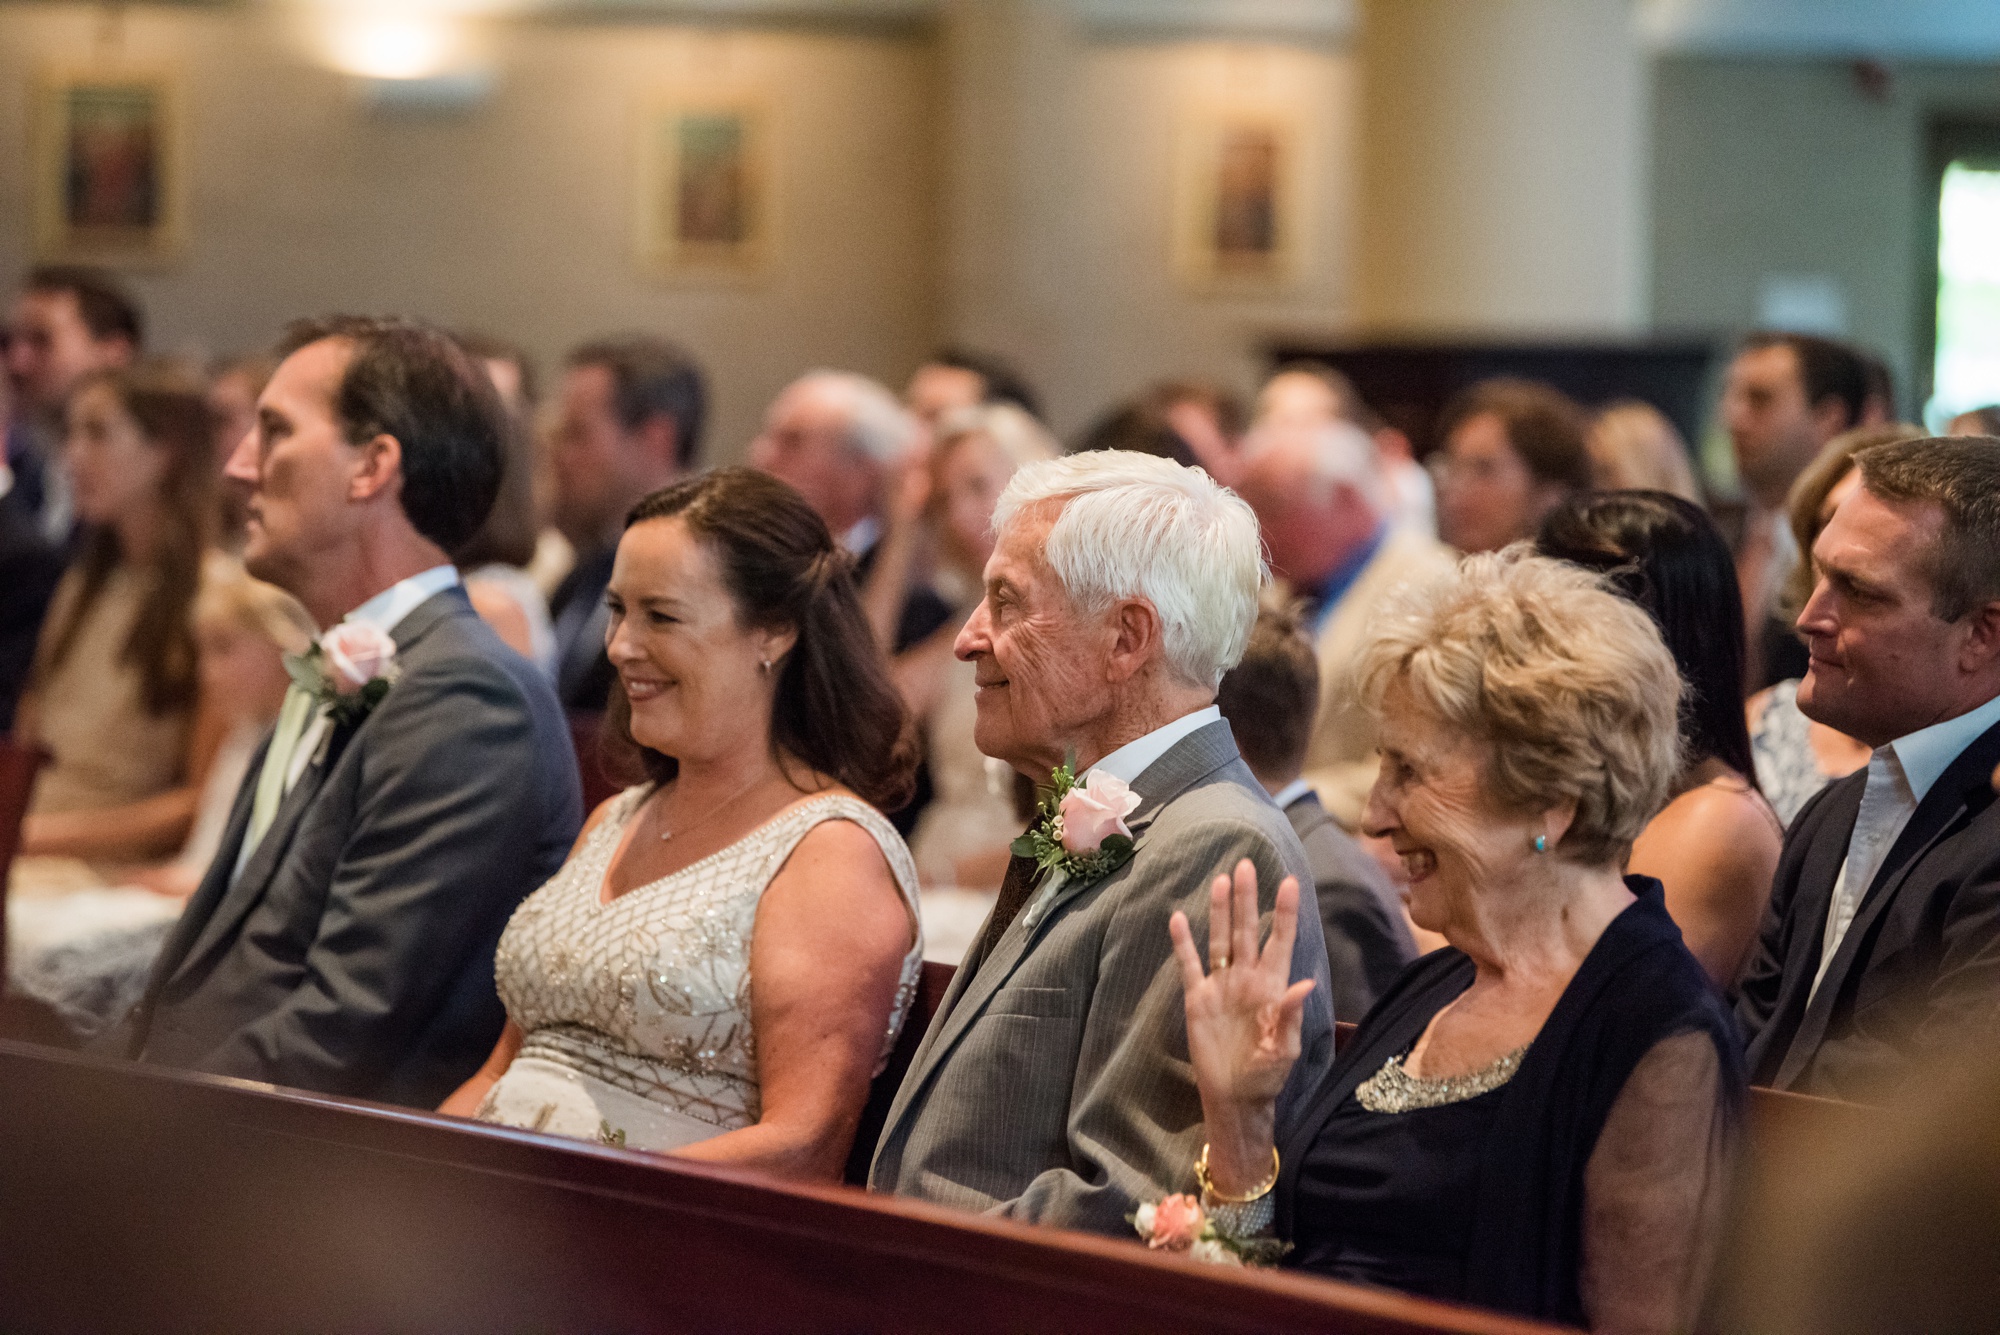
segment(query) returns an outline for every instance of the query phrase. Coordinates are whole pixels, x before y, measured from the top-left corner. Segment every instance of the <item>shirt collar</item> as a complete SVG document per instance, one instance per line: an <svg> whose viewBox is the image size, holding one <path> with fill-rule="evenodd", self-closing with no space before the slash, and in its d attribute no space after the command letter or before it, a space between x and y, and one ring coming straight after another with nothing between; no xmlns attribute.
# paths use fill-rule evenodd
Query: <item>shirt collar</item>
<svg viewBox="0 0 2000 1335"><path fill-rule="evenodd" d="M368 624L386 633L392 633L412 610L435 595L460 583L459 573L453 564L441 564L404 579L369 599L346 616L342 621Z"/></svg>
<svg viewBox="0 0 2000 1335"><path fill-rule="evenodd" d="M1965 749L2000 721L2000 695L1972 710L1890 742L1918 803L1922 802L1929 790Z"/></svg>
<svg viewBox="0 0 2000 1335"><path fill-rule="evenodd" d="M1182 739L1202 727L1221 718L1219 706L1211 705L1185 715L1120 747L1092 766L1092 772L1102 771L1131 784L1151 765Z"/></svg>
<svg viewBox="0 0 2000 1335"><path fill-rule="evenodd" d="M1299 778L1272 794L1271 800L1280 810L1284 810L1313 791L1307 779Z"/></svg>

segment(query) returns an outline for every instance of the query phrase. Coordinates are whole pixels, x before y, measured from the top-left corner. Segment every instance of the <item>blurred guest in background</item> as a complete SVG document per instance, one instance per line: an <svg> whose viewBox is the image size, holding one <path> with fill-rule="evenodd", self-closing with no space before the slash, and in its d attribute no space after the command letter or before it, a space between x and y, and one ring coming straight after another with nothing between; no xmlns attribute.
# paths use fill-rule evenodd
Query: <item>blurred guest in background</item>
<svg viewBox="0 0 2000 1335"><path fill-rule="evenodd" d="M1533 536L1544 515L1569 496L1593 485L1584 413L1570 398L1541 383L1511 378L1498 378L1477 383L1452 399L1441 412L1437 428L1441 446L1431 460L1438 482L1439 532L1445 542L1464 553L1492 551Z"/></svg>
<svg viewBox="0 0 2000 1335"><path fill-rule="evenodd" d="M1293 1244L1283 1263L1302 1270L1604 1331L1672 1332L1694 1328L1746 1093L1737 1033L1725 1006L1664 909L1657 881L1620 874L1626 851L1667 794L1678 772L1677 672L1651 621L1582 570L1518 552L1470 557L1451 573L1411 587L1379 623L1358 675L1382 713L1383 772L1368 805L1369 827L1389 836L1411 869L1411 913L1451 943L1402 972L1286 1127L1272 1107L1300 1049L1298 1009L1310 998L1286 967L1295 929L1307 926L1295 885L1280 886L1269 942L1259 951L1258 872L1246 864L1215 878L1201 931L1179 912L1169 922L1184 988L1189 1063L1200 1094L1206 1147L1192 1174L1217 1225L1239 1238L1275 1234Z"/></svg>
<svg viewBox="0 0 2000 1335"><path fill-rule="evenodd" d="M1805 716L1797 704L1800 678L1787 678L1753 695L1745 705L1759 784L1781 821L1788 825L1808 801L1831 780L1850 774L1869 762L1869 747ZM1838 505L1860 485L1860 478L1853 468L1853 455L1869 446L1923 437L1921 428L1904 424L1859 428L1834 438L1794 483L1787 501L1788 528L1798 551L1808 554ZM1811 596L1817 576L1808 559L1797 562L1780 594L1777 610L1779 618L1794 624Z"/></svg>
<svg viewBox="0 0 2000 1335"><path fill-rule="evenodd" d="M914 372L905 390L904 404L925 426L933 428L952 411L988 404L1010 404L1039 421L1042 415L1038 395L1017 368L998 356L954 346L943 349Z"/></svg>
<svg viewBox="0 0 2000 1335"><path fill-rule="evenodd" d="M516 911L499 945L497 975L509 1022L483 1069L443 1103L443 1112L828 1182L844 1168L872 1076L882 1069L907 1013L921 960L916 878L905 846L874 806L899 805L916 761L907 719L860 613L844 553L795 491L749 468L723 468L649 496L634 509L613 569L610 653L618 670L608 731L643 782L602 805L562 869Z"/></svg>
<svg viewBox="0 0 2000 1335"><path fill-rule="evenodd" d="M1185 467L1202 467L1202 461L1169 419L1163 405L1148 395L1143 395L1115 406L1094 419L1074 441L1074 452L1103 451L1127 451L1165 459Z"/></svg>
<svg viewBox="0 0 2000 1335"><path fill-rule="evenodd" d="M1387 597L1406 580L1448 567L1450 554L1429 536L1390 521L1387 492L1370 439L1357 426L1342 421L1316 426L1276 426L1256 431L1239 490L1257 514L1273 568L1303 605L1300 620L1313 641L1320 666L1320 701L1304 761L1306 779L1335 818L1351 831L1359 829L1362 808L1376 773L1375 718L1355 694L1350 670Z"/></svg>
<svg viewBox="0 0 2000 1335"><path fill-rule="evenodd" d="M683 349L649 335L628 335L585 343L567 357L551 454L553 483L551 520L575 550L575 565L549 599L555 642L557 694L566 708L592 710L604 709L614 673L603 649L607 613L602 602L626 514L639 499L694 467L706 410L706 386L700 367Z"/></svg>
<svg viewBox="0 0 2000 1335"><path fill-rule="evenodd" d="M1291 614L1268 607L1260 611L1242 660L1222 678L1216 701L1246 763L1290 821L1311 866L1314 893L1327 947L1335 1015L1358 1018L1366 1014L1417 952L1396 888L1384 871L1326 811L1300 773L1320 698L1319 666L1311 646Z"/></svg>
<svg viewBox="0 0 2000 1335"><path fill-rule="evenodd" d="M85 537L49 611L17 727L24 738L47 747L54 758L39 778L23 833L22 852L108 861L156 858L177 849L187 836L204 778L223 736L219 702L202 694L193 617L214 526L216 475L213 426L200 385L155 368L87 373L72 392L63 466Z"/></svg>
<svg viewBox="0 0 2000 1335"><path fill-rule="evenodd" d="M194 825L176 856L161 864L96 869L76 859L35 858L18 863L7 906L8 977L11 988L49 1007L78 1038L89 1037L136 1005L160 943L217 853L250 762L278 715L289 681L280 655L306 651L314 636L309 617L289 594L247 576L231 559L213 559L194 613L203 696L215 702L228 730L203 782Z"/></svg>
<svg viewBox="0 0 2000 1335"><path fill-rule="evenodd" d="M68 540L72 514L63 481L55 471L55 459L66 430L64 415L69 396L84 376L100 371L128 367L138 358L143 345L143 317L136 301L107 274L78 266L45 266L30 271L11 313L5 337L6 369L12 396L13 417L8 421L5 463L13 470L16 501L33 515L47 538L60 544Z"/></svg>
<svg viewBox="0 0 2000 1335"><path fill-rule="evenodd" d="M238 444L224 475L250 491L245 568L291 592L324 631L287 690L277 724L238 792L219 850L158 957L141 1003L118 1033L118 1047L147 1062L432 1108L475 1069L503 1023L491 962L501 930L521 899L560 865L581 821L577 770L568 730L547 679L504 645L472 610L449 558L483 523L501 481L504 420L487 371L442 331L405 321L344 316L299 323L287 332L283 359L260 399L258 430Z"/></svg>
<svg viewBox="0 0 2000 1335"><path fill-rule="evenodd" d="M1767 331L1750 334L1740 345L1729 372L1721 412L1734 449L1737 471L1750 505L1736 552L1740 596L1745 611L1748 652L1745 690L1755 691L1783 679L1804 675L1804 651L1776 609L1782 588L1803 557L1785 520L1784 504L1792 484L1834 437L1861 424L1869 390L1868 370L1861 356L1845 344L1811 335Z"/></svg>
<svg viewBox="0 0 2000 1335"><path fill-rule="evenodd" d="M1322 362L1296 362L1283 367L1265 383L1256 400L1256 426L1320 426L1336 421L1346 421L1369 433L1391 496L1394 521L1429 536L1436 536L1435 489L1428 470L1415 460L1412 442L1404 432L1389 424L1366 403L1348 377Z"/></svg>
<svg viewBox="0 0 2000 1335"><path fill-rule="evenodd" d="M1726 543L1704 510L1690 501L1658 491L1621 491L1573 497L1548 515L1536 540L1538 552L1605 574L1612 586L1650 613L1675 661L1683 683L1681 764L1666 807L1649 821L1632 846L1626 870L1662 882L1667 910L1719 989L1731 987L1757 934L1780 851L1783 826L1757 788L1750 740L1738 696L1743 650L1733 562Z"/></svg>
<svg viewBox="0 0 2000 1335"><path fill-rule="evenodd" d="M246 434L255 429L256 402L276 365L268 355L260 353L222 359L210 368L206 402L215 425L215 460L226 459ZM226 487L219 492L217 546L228 552L241 552L245 517L241 509L242 497Z"/></svg>
<svg viewBox="0 0 2000 1335"><path fill-rule="evenodd" d="M1973 435L2000 437L2000 405L1993 405L1969 411L1958 415L1949 424L1947 434L1956 436Z"/></svg>
<svg viewBox="0 0 2000 1335"><path fill-rule="evenodd" d="M1665 415L1639 399L1620 400L1599 412L1591 424L1587 440L1591 458L1593 485L1600 490L1647 490L1665 492L1698 505L1703 501L1694 476L1686 443Z"/></svg>
<svg viewBox="0 0 2000 1335"><path fill-rule="evenodd" d="M749 463L792 486L821 517L842 547L857 559L855 578L865 592L871 585L890 497L910 475L927 467L924 434L920 424L878 383L855 373L822 370L811 372L786 387L768 409L762 430L750 445ZM950 616L950 607L927 583L908 586L894 620L893 648L899 653L937 630Z"/></svg>
<svg viewBox="0 0 2000 1335"><path fill-rule="evenodd" d="M17 702L28 681L42 622L65 566L60 550L44 536L33 514L17 497L12 469L0 460L0 734L13 731Z"/></svg>
<svg viewBox="0 0 2000 1335"><path fill-rule="evenodd" d="M953 615L943 626L896 658L892 673L908 707L921 723L934 794L915 827L910 845L925 886L996 890L1007 865L1007 846L1022 828L1014 810L1012 772L979 752L973 737L976 667L955 657L953 647L959 629L982 595L981 576L994 545L991 522L996 501L1018 467L1057 456L1057 443L1030 415L1008 403L954 410L939 421L928 466L899 491L865 603L879 642L888 643L908 588L927 573L917 569L915 550L922 543L935 552L936 565L927 582L951 603Z"/></svg>
<svg viewBox="0 0 2000 1335"><path fill-rule="evenodd" d="M534 378L531 362L519 347L481 335L460 333L459 342L484 365L492 379L507 421L501 487L486 522L453 557L464 574L466 591L474 607L504 641L552 677L555 671L556 641L546 599L527 568L534 559L540 527L535 502Z"/></svg>
<svg viewBox="0 0 2000 1335"><path fill-rule="evenodd" d="M1897 400L1893 372L1884 358L1867 348L1854 347L1854 352L1862 360L1867 390L1856 426L1871 426L1891 423L1897 421Z"/></svg>
<svg viewBox="0 0 2000 1335"><path fill-rule="evenodd" d="M1789 830L1756 950L1742 978L1736 1013L1749 1039L1748 1060L1757 1083L1840 1098L1863 1098L1929 1056L1961 1025L1991 1025L2000 1013L2000 810L1989 781L2000 758L2000 441L1964 437L1921 439L1874 446L1854 456L1861 484L1840 502L1811 549L1817 584L1798 622L1811 647L1810 667L1796 698L1808 716L1874 748L1865 770L1831 784L1801 810Z"/></svg>
<svg viewBox="0 0 2000 1335"><path fill-rule="evenodd" d="M1216 382L1196 379L1174 379L1157 383L1148 392L1148 399L1156 406L1170 429L1191 451L1201 466L1226 487L1236 485L1242 466L1241 444L1248 424L1245 406L1236 394Z"/></svg>

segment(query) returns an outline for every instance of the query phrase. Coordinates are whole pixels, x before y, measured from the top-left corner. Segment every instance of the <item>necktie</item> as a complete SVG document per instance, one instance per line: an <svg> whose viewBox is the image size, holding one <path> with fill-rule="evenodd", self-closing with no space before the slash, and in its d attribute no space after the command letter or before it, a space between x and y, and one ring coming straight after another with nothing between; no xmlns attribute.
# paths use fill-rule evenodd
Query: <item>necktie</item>
<svg viewBox="0 0 2000 1335"><path fill-rule="evenodd" d="M243 845L245 858L253 851L271 825L285 792L285 782L296 749L315 712L315 700L309 692L295 683L288 687L271 742L266 752L254 795L250 821Z"/></svg>
<svg viewBox="0 0 2000 1335"><path fill-rule="evenodd" d="M976 972L1031 897L1035 885L1037 866L1032 858L1016 855L1011 857L993 910L985 926L968 951L961 968Z"/></svg>
<svg viewBox="0 0 2000 1335"><path fill-rule="evenodd" d="M1816 992L1892 842L1916 806L1915 798L1895 751L1886 745L1873 753L1846 860L1836 880L1823 936L1822 956L1812 989Z"/></svg>

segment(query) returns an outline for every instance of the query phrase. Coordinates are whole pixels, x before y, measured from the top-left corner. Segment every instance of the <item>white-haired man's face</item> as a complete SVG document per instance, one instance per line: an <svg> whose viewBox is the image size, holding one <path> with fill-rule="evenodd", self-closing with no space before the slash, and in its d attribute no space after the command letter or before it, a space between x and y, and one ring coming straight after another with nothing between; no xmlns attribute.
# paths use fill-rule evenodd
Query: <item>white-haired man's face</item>
<svg viewBox="0 0 2000 1335"><path fill-rule="evenodd" d="M1113 708L1115 698L1107 668L1119 634L1112 614L1082 616L1041 554L1060 507L1049 503L1018 513L1002 532L985 570L985 595L956 640L956 656L975 665L977 686L975 741L981 752L1039 780L1064 759L1065 743Z"/></svg>

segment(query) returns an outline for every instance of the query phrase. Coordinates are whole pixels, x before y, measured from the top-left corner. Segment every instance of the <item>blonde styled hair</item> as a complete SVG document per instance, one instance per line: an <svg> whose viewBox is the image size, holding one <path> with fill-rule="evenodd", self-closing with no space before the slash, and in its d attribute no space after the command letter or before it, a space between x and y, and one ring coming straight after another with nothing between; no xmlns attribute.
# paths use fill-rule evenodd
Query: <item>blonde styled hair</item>
<svg viewBox="0 0 2000 1335"><path fill-rule="evenodd" d="M1489 789L1509 811L1535 812L1574 800L1576 816L1556 851L1586 865L1618 865L1649 820L1664 806L1681 765L1679 706L1684 686L1653 619L1637 604L1616 594L1602 578L1570 564L1534 555L1524 543L1499 552L1466 556L1452 570L1405 588L1390 604L1359 661L1356 678L1364 699L1375 709L1392 686L1400 682L1432 717L1486 746Z"/></svg>
<svg viewBox="0 0 2000 1335"><path fill-rule="evenodd" d="M1671 421L1645 401L1622 399L1603 410L1592 423L1587 439L1595 484L1599 490L1654 490L1666 492L1699 505L1703 500L1689 460L1688 448Z"/></svg>

